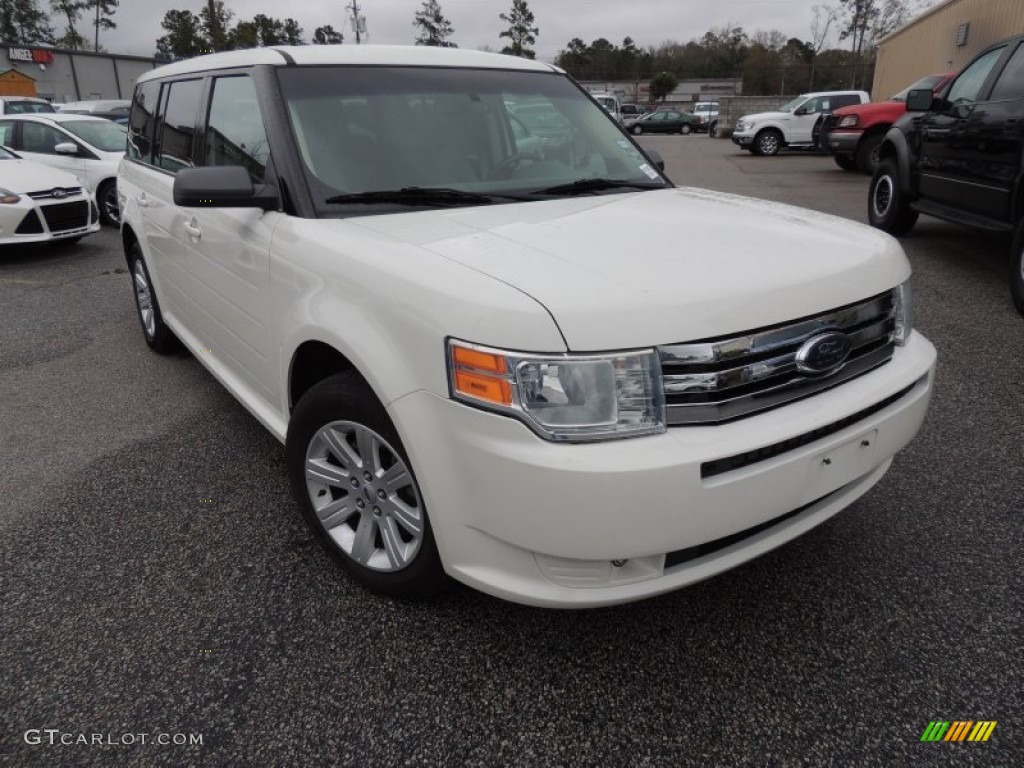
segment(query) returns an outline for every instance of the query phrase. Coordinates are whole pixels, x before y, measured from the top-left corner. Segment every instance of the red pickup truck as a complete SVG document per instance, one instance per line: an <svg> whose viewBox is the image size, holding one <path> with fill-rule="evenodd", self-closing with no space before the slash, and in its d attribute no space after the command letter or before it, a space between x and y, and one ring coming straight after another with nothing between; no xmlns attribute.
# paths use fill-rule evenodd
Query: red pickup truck
<svg viewBox="0 0 1024 768"><path fill-rule="evenodd" d="M827 117L822 131L824 138L823 146L832 154L837 165L844 170L859 170L868 175L873 174L878 162L878 149L886 133L895 121L905 113L905 99L909 90L931 88L936 94L943 89L955 73L945 73L926 76L891 97L888 101L850 106L838 109Z"/></svg>

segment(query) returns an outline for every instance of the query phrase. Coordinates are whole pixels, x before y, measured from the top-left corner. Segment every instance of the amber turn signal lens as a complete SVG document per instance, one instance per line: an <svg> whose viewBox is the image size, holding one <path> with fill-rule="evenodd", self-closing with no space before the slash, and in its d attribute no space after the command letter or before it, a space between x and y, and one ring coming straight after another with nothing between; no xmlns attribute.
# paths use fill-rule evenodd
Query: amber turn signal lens
<svg viewBox="0 0 1024 768"><path fill-rule="evenodd" d="M471 368L480 371L502 374L506 372L505 358L500 355L475 350L459 346L452 346L453 360L457 367Z"/></svg>
<svg viewBox="0 0 1024 768"><path fill-rule="evenodd" d="M455 388L458 393L480 400L506 406L512 405L511 385L507 380L461 371L455 371Z"/></svg>

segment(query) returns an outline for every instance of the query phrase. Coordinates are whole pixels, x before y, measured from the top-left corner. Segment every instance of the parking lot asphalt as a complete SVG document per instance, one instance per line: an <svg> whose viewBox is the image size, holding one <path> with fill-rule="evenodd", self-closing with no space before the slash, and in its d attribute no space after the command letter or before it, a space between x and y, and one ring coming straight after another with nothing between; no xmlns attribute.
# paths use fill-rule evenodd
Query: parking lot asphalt
<svg viewBox="0 0 1024 768"><path fill-rule="evenodd" d="M876 488L828 523L765 557L691 588L641 603L580 613L520 608L458 586L432 602L413 604L377 598L349 581L311 540L288 493L282 447L187 354L161 358L148 352L140 333L117 233L109 229L75 247L0 253L0 683L0 765L302 765L692 765L765 766L1024 765L1021 550L1024 543L1024 322L1009 302L1006 241L923 219L904 245L913 264L918 326L940 353L932 410L922 432ZM838 170L828 157L792 154L758 159L723 141L695 135L643 138L662 153L673 181L802 205L865 222L867 177ZM932 720L994 720L999 723L987 743L920 743L920 735ZM155 744L158 734L202 736L202 745Z"/></svg>

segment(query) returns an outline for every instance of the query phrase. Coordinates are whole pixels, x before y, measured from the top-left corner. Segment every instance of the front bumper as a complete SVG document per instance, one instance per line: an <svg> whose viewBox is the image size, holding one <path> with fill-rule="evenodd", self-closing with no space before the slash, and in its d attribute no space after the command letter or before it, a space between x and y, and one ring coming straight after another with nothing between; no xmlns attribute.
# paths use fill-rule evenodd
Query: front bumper
<svg viewBox="0 0 1024 768"><path fill-rule="evenodd" d="M864 132L836 131L835 130L828 133L825 138L824 145L830 153L849 156L853 156L856 152L857 147Z"/></svg>
<svg viewBox="0 0 1024 768"><path fill-rule="evenodd" d="M731 138L732 142L737 145L743 147L748 147L753 143L755 134L740 134L734 132Z"/></svg>
<svg viewBox="0 0 1024 768"><path fill-rule="evenodd" d="M886 471L893 455L912 439L923 421L930 396L935 350L924 337L915 332L905 347L897 348L892 360L871 373L804 400L730 424L707 427L676 427L661 435L592 444L563 445L543 441L516 420L472 408L421 390L388 405L419 480L444 566L451 576L482 591L517 602L548 607L590 607L631 601L676 589L736 566L794 538L827 519L868 490ZM905 390L900 398L869 416L793 450L724 473L702 477L702 464L775 445L844 419Z"/></svg>

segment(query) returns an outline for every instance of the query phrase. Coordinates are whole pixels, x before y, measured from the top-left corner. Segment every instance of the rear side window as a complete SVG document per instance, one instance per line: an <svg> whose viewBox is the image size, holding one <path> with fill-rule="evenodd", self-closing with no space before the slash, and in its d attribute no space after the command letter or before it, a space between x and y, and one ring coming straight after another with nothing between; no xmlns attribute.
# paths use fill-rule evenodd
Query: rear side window
<svg viewBox="0 0 1024 768"><path fill-rule="evenodd" d="M129 158L150 163L157 102L159 94L159 83L150 81L139 85L136 89L132 107L126 154Z"/></svg>
<svg viewBox="0 0 1024 768"><path fill-rule="evenodd" d="M248 171L254 183L263 183L270 151L253 81L247 76L233 76L214 79L205 139L205 151L204 164L208 166L242 166Z"/></svg>
<svg viewBox="0 0 1024 768"><path fill-rule="evenodd" d="M993 89L990 100L1010 100L1024 98L1024 42L1017 49L1005 67Z"/></svg>
<svg viewBox="0 0 1024 768"><path fill-rule="evenodd" d="M171 82L167 88L167 95L163 103L163 112L160 119L160 137L157 147L156 165L172 172L194 166L195 128L203 84L201 80Z"/></svg>
<svg viewBox="0 0 1024 768"><path fill-rule="evenodd" d="M838 95L831 98L831 108L833 111L840 108L848 106L855 105L860 103L860 98L856 95Z"/></svg>

